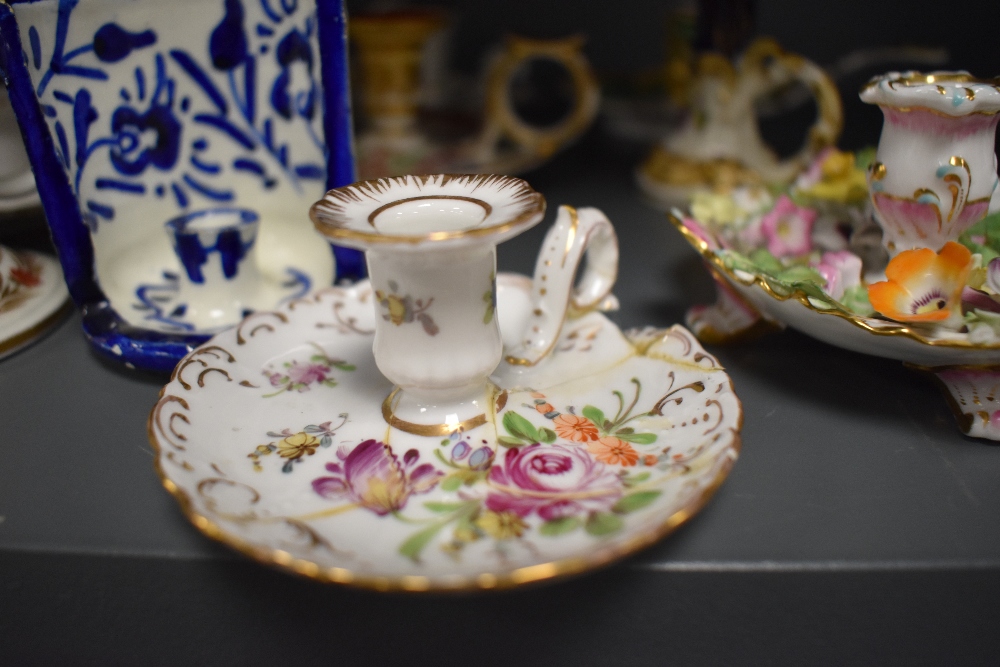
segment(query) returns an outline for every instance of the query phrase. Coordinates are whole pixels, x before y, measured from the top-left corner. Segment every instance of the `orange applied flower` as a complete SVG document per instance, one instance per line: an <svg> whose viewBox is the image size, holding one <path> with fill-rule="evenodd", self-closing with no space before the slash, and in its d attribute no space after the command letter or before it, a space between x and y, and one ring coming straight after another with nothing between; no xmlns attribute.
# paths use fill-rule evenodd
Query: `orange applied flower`
<svg viewBox="0 0 1000 667"><path fill-rule="evenodd" d="M639 454L630 444L614 436L607 436L587 445L588 451L600 461L613 465L632 466L638 462Z"/></svg>
<svg viewBox="0 0 1000 667"><path fill-rule="evenodd" d="M557 433L560 437L570 441L580 443L597 440L599 436L598 429L589 419L571 414L561 414L553 420L554 427Z"/></svg>
<svg viewBox="0 0 1000 667"><path fill-rule="evenodd" d="M971 252L964 246L954 242L949 242L937 253L928 248L902 251L890 261L886 269L887 281L875 283L868 287L868 295L873 308L890 319L906 322L938 322L948 319L960 307L962 290L965 285L972 267Z"/></svg>

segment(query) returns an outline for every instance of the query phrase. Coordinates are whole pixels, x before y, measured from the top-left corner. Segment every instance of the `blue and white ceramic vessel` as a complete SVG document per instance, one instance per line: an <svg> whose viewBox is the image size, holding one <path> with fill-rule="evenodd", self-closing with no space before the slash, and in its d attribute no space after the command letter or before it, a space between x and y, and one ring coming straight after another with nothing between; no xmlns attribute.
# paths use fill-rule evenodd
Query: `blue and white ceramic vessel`
<svg viewBox="0 0 1000 667"><path fill-rule="evenodd" d="M235 280L237 272L252 271L256 282L241 281L251 308L270 308L335 280L360 276L364 265L356 251L330 247L309 224L308 207L330 188L353 181L342 1L336 0L13 0L0 6L1 64L71 293L83 312L85 332L97 348L133 366L167 370L211 331L232 322L197 319L183 289L192 282L165 223L238 211L256 221L255 237L223 280Z"/></svg>

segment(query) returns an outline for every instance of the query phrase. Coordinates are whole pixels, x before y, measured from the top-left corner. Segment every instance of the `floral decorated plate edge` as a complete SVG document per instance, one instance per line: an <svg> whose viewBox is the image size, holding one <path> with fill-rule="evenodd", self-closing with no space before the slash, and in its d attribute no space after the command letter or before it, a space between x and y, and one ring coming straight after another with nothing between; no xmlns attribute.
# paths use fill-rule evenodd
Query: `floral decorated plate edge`
<svg viewBox="0 0 1000 667"><path fill-rule="evenodd" d="M798 288L794 288L786 294L775 291L764 275L752 274L749 279L742 277L726 265L706 240L700 237L685 225L677 210L667 214L669 220L691 246L695 248L715 273L738 285L750 288L757 286L769 296L778 301L795 300L813 312L822 315L836 316L871 334L882 336L895 336L908 338L924 345L983 350L996 349L1000 350L1000 344L976 344L962 339L937 339L929 337L917 330L902 324L879 318L866 317L833 308L819 308L811 300L808 294Z"/></svg>
<svg viewBox="0 0 1000 667"><path fill-rule="evenodd" d="M744 418L742 404L733 386L731 378L726 378L739 411L736 427L731 432L732 440L728 448L732 455L702 492L670 515L653 529L635 536L611 548L601 550L596 557L571 557L519 568L502 575L487 573L476 576L450 580L445 584L439 584L424 576L362 576L344 568L334 567L324 569L309 560L296 558L286 551L255 545L225 530L206 516L199 514L187 492L177 486L166 474L161 463L163 452L154 433L154 417L159 403L153 406L147 419L147 438L154 452L154 469L162 485L175 499L185 517L204 535L233 549L261 564L296 574L323 583L333 583L382 592L475 592L506 589L579 575L599 569L636 553L671 534L703 509L728 476L742 449L741 432ZM318 301L328 292L349 292L352 288L328 287L296 302ZM176 379L178 369L198 354L201 348L212 345L210 340L193 350L180 361L171 375L170 382ZM654 330L633 330L648 340ZM674 325L654 332L658 335L682 326ZM702 354L714 360L717 368L723 369L714 356L702 350ZM159 391L159 398L163 398L168 384ZM263 315L260 311L249 317ZM630 339L631 330L624 333Z"/></svg>

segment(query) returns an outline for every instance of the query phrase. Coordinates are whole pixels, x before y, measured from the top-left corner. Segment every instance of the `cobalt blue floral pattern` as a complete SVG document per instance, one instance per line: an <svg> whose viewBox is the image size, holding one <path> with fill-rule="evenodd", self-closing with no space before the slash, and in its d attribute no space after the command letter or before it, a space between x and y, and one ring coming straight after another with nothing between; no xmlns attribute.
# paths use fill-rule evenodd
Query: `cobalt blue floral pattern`
<svg viewBox="0 0 1000 667"><path fill-rule="evenodd" d="M243 0L223 0L225 14L209 35L203 54L171 47L156 52L152 69L136 65L132 83L117 91L122 102L111 115L105 131L98 130L99 113L93 105L91 87L80 82L109 80L106 69L78 64L81 57L92 52L101 63L120 63L135 53L160 47L155 30L135 30L110 22L100 27L89 44L67 44L70 22L80 0L59 0L53 55L47 64L42 61L42 41L35 26L29 27L30 66L42 73L36 91L56 137L57 151L66 171L74 173L73 190L80 197L82 179L93 179L95 195L85 200L84 219L93 232L116 218L115 204L99 196L101 192L123 193L137 197L174 198L178 212L237 199L229 184L234 174L256 178L263 189L271 189L283 178L299 190L300 181L325 179L324 145L311 126L319 105L313 48L317 31L316 14L303 15L296 0L258 0L261 18L250 27ZM302 120L314 144L308 155L294 155L291 144L278 138L278 123ZM107 149L114 173L90 174L87 168L93 155ZM257 74L263 59L274 59L280 72L273 81L259 81ZM239 148L240 154L226 163L212 156L217 141ZM179 77L185 77L200 93L197 98L177 94ZM257 86L269 86L271 109L258 109ZM224 73L228 87L219 87L210 72ZM247 30L253 30L255 47L253 51Z"/></svg>
<svg viewBox="0 0 1000 667"><path fill-rule="evenodd" d="M135 244L159 236L163 242L153 254L169 251L163 223L170 219L220 207L248 209L270 221L353 179L343 0L9 0L0 3L0 66L22 133L72 298L83 308L83 327L96 349L128 365L165 370L207 336L184 325L184 305L177 300L178 267L161 255L141 277L134 272L124 281L104 273ZM266 263L269 281L278 280L289 299L330 277L322 246L298 270L280 264ZM335 247L338 278L354 279L365 275L359 252ZM264 226L270 249L285 220ZM285 255L264 254L264 262L282 262Z"/></svg>

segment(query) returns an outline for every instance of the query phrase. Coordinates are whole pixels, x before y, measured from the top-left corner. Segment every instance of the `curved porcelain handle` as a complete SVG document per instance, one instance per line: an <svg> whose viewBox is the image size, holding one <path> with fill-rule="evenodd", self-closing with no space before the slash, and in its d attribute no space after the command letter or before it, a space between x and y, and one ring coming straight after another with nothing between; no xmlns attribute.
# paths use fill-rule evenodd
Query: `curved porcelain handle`
<svg viewBox="0 0 1000 667"><path fill-rule="evenodd" d="M486 128L481 139L493 148L502 135L509 137L522 151L536 158L547 158L587 129L598 111L600 96L596 78L582 51L584 39L578 36L552 40L538 40L512 36L507 39L503 53L491 66L488 74L486 112ZM565 68L572 80L573 92L573 107L563 120L551 126L540 127L524 122L514 110L510 96L510 82L523 64L536 59L553 61Z"/></svg>
<svg viewBox="0 0 1000 667"><path fill-rule="evenodd" d="M506 362L517 365L533 366L550 353L557 340L567 316L580 314L601 307L608 299L617 276L618 262L618 242L613 226L603 212L595 208L582 208L578 210L569 206L561 206L555 223L547 234L536 264L532 288L533 309L518 345L506 351ZM574 279L586 252L586 268L574 287Z"/></svg>
<svg viewBox="0 0 1000 667"><path fill-rule="evenodd" d="M741 62L741 71L756 71L764 80L766 89L759 94L766 94L793 81L797 81L806 85L815 99L817 110L817 117L807 134L802 148L795 154L781 161L772 169L757 167L766 180L789 180L800 169L807 164L824 148L835 144L843 126L843 110L840 96L835 84L820 66L799 55L786 52L773 40L766 38L758 38L748 47Z"/></svg>

